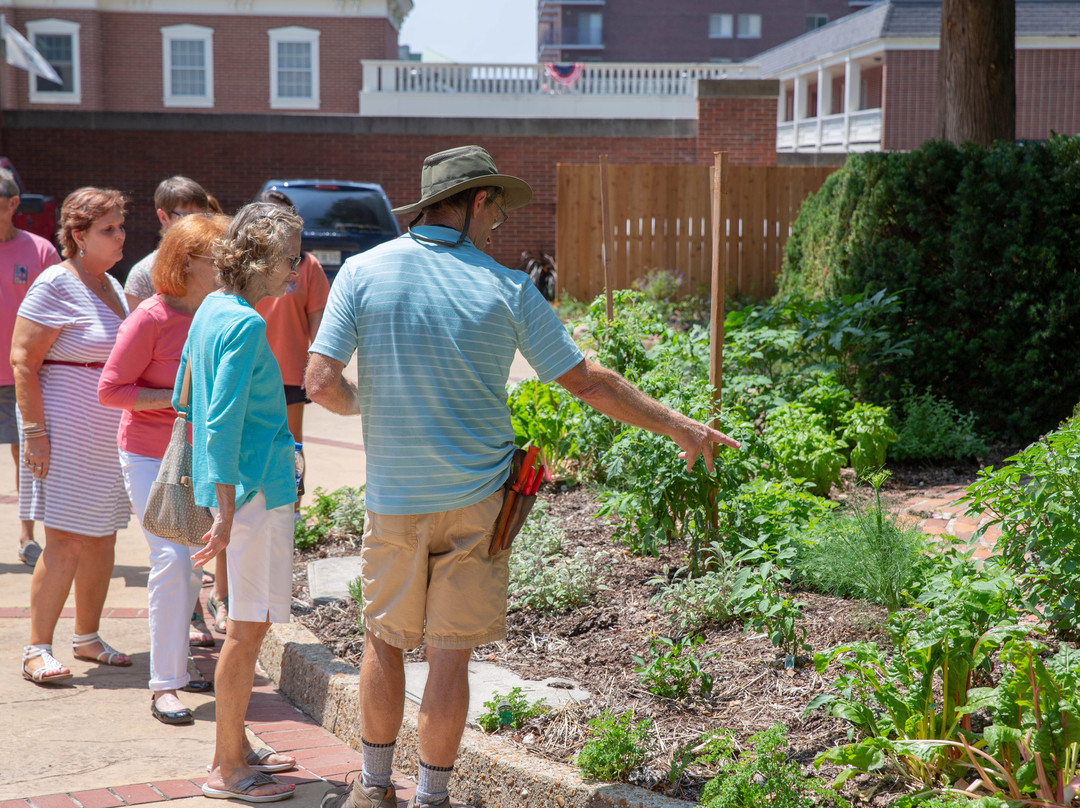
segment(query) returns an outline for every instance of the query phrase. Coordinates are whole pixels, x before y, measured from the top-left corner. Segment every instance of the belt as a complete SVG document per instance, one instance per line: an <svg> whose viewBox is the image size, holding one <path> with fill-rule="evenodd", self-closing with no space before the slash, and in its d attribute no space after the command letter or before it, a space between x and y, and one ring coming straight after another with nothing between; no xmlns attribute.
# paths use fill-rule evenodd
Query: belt
<svg viewBox="0 0 1080 808"><path fill-rule="evenodd" d="M47 359L42 361L44 365L54 365L78 367L82 367L94 369L100 369L104 367L106 363L100 362L76 362L56 360L49 360Z"/></svg>

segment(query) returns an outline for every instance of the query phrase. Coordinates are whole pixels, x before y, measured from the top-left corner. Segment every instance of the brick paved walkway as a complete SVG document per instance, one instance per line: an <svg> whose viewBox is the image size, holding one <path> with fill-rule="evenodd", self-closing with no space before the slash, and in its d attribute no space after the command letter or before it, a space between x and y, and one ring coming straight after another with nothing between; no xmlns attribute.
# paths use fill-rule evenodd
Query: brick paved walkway
<svg viewBox="0 0 1080 808"><path fill-rule="evenodd" d="M246 722L249 731L266 747L296 756L297 765L294 770L273 775L280 780L300 786L325 782L326 786L343 784L348 774L361 768L362 756L288 702L275 688L271 681L257 673ZM0 800L0 808L116 808L188 798L204 798L200 788L206 777L194 777L190 779L172 779L124 784L107 787ZM200 673L207 679L213 679L221 638L215 634L219 642L215 648L191 648L191 654ZM396 771L393 777L401 807L415 792L415 783ZM146 609L118 608L103 612L105 618L146 619ZM29 618L29 609L0 608L0 618ZM294 798L283 803L298 808L312 801ZM65 616L72 616L73 609L65 609ZM209 589L203 589L204 606ZM459 803L451 803L457 808L466 808ZM325 790L317 787L318 797Z"/></svg>
<svg viewBox="0 0 1080 808"><path fill-rule="evenodd" d="M965 515L966 506L956 504L965 494L964 486L957 485L930 486L902 502L900 506L900 513L927 534L953 536L965 542L970 541L976 530L989 520L985 513L974 519ZM993 554L993 547L1002 532L997 525L987 529L980 539L975 549L974 558L983 560Z"/></svg>

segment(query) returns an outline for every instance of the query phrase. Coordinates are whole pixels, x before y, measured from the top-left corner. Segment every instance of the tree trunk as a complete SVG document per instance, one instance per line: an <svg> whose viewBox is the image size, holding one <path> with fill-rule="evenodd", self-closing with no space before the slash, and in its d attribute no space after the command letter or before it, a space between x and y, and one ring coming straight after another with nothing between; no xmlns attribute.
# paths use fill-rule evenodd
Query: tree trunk
<svg viewBox="0 0 1080 808"><path fill-rule="evenodd" d="M996 140L1014 141L1016 112L1015 89L1015 0L942 0L941 41L938 59L938 133L940 138L955 143L970 141L985 146Z"/></svg>

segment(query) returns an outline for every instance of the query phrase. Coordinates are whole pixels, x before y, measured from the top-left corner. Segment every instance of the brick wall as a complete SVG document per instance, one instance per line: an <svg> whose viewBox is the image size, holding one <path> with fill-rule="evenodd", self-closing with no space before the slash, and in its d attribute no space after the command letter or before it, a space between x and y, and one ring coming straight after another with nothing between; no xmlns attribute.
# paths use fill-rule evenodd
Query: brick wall
<svg viewBox="0 0 1080 808"><path fill-rule="evenodd" d="M823 14L834 20L855 10L847 0L736 0L720 3L710 0L621 0L607 5L568 5L562 9L560 25L569 40L576 34L577 14L601 11L603 15L603 49L583 52L567 49L562 53L564 61L575 61L587 58L611 62L704 62L720 59L740 61L804 33L807 15ZM761 14L761 37L750 39L709 37L709 13Z"/></svg>
<svg viewBox="0 0 1080 808"><path fill-rule="evenodd" d="M80 23L82 105L29 104L26 72L2 65L4 107L10 109L77 109L117 112L163 111L163 60L161 27L183 24L193 24L213 28L214 78L214 110L199 108L192 111L254 114L270 112L270 29L292 26L320 29L320 112L332 114L356 114L362 82L361 59L397 58L397 32L386 18L342 18L155 14L32 9L15 12L15 24L23 33L28 19L57 18Z"/></svg>
<svg viewBox="0 0 1080 808"><path fill-rule="evenodd" d="M730 165L776 165L776 150L777 102L780 84L775 80L753 80L749 81L704 81L699 83L698 114L697 163L712 164L716 151L728 151Z"/></svg>
<svg viewBox="0 0 1080 808"><path fill-rule="evenodd" d="M154 188L163 177L183 173L201 182L231 212L251 199L266 178L311 177L372 181L382 185L395 206L418 199L420 167L425 155L467 143L479 143L491 152L500 170L526 179L534 187L533 203L511 214L509 223L496 234L493 255L504 263L515 267L522 249L555 250L556 164L589 163L606 154L612 163L712 164L714 150L728 149L733 164L775 164L775 98L769 96L701 99L701 122L567 121L456 121L258 116L187 116L191 126L185 128L183 116L7 113L4 147L31 189L61 198L81 184L117 187L132 197L123 270L154 247L158 225L151 202Z"/></svg>
<svg viewBox="0 0 1080 808"><path fill-rule="evenodd" d="M1045 140L1054 132L1061 134L1080 134L1080 50L1070 49L1018 49L1016 53L1016 139ZM936 136L937 70L937 51L887 51L885 59L883 89L885 99L883 113L883 149L917 149L923 142Z"/></svg>

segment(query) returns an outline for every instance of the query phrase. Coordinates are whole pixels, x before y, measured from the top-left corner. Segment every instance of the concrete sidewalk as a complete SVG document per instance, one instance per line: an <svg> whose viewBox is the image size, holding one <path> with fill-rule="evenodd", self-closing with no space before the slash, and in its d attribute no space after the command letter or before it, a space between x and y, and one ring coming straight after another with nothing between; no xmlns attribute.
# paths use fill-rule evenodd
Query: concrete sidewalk
<svg viewBox="0 0 1080 808"><path fill-rule="evenodd" d="M148 560L147 546L135 519L118 535L115 567L99 633L116 648L134 657L131 668L112 668L73 659L69 642L73 629L73 599L69 599L54 636L54 655L72 670L74 679L42 687L21 678L22 647L28 642L31 569L17 561L17 501L12 462L5 450L0 458L0 808L104 808L187 799L186 805L221 805L221 801L205 799L199 790L213 753L215 696L183 693L182 700L196 714L193 726L166 726L150 715L148 626L146 621ZM264 676L257 676L247 722L256 744L297 755L298 769L277 776L298 786L289 804L298 808L317 806L329 782L340 783L348 772L360 769L361 755L287 702ZM314 405L305 414L305 447L308 491L363 484L365 463L360 419L338 417ZM191 649L199 670L211 680L222 636L215 635L219 642L215 649ZM519 355L512 371L512 381L534 374ZM412 792L408 779L395 775L402 806ZM40 524L36 536L44 540ZM211 590L201 590L204 601Z"/></svg>

